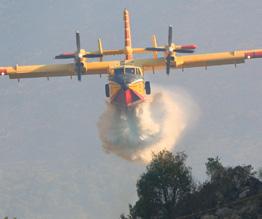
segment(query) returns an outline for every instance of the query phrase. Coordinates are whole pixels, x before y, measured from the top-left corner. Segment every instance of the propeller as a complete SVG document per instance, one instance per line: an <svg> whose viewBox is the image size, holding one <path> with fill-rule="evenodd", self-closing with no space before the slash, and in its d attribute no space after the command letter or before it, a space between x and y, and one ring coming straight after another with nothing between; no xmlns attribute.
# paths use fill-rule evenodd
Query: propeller
<svg viewBox="0 0 262 219"><path fill-rule="evenodd" d="M168 76L170 73L171 62L174 61L174 55L173 57L174 52L181 53L193 53L197 46L193 44L191 45L175 45L172 41L173 30L172 26L169 26L168 31L168 42L167 46L163 47L150 47L146 48L146 50L156 52L165 52L166 54L166 72Z"/></svg>
<svg viewBox="0 0 262 219"><path fill-rule="evenodd" d="M175 46L172 42L172 26L169 26L168 31L168 45L165 47L152 47L146 48L146 50L151 51L159 51L166 52L166 72L168 76L170 73L170 68L172 59L173 61L173 56L172 56L175 50Z"/></svg>
<svg viewBox="0 0 262 219"><path fill-rule="evenodd" d="M77 75L78 81L81 81L81 77L84 70L83 67L82 58L96 58L100 57L100 59L103 55L100 53L88 53L84 50L81 50L80 38L80 34L77 30L75 37L76 37L76 52L74 53L65 53L55 56L55 59L75 59L75 70Z"/></svg>

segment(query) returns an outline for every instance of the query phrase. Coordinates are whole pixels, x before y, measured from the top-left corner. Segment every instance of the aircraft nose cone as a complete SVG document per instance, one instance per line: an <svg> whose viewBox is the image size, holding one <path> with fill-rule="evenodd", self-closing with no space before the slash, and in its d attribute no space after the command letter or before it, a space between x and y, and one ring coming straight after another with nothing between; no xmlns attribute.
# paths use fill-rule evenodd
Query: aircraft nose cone
<svg viewBox="0 0 262 219"><path fill-rule="evenodd" d="M133 100L132 95L132 91L131 90L127 88L124 92L124 97L126 106L130 105L131 104Z"/></svg>

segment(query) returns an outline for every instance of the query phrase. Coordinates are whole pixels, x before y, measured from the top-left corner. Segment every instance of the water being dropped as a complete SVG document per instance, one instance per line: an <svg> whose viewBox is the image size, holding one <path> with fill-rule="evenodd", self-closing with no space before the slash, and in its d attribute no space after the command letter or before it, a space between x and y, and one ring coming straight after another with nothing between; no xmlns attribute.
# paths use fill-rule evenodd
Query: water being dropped
<svg viewBox="0 0 262 219"><path fill-rule="evenodd" d="M120 109L114 105L108 103L105 111L101 116L98 122L99 135L102 142L102 145L106 152L115 154L127 160L135 161L150 162L153 153L157 153L163 149L172 150L185 130L190 124L193 118L197 115L196 111L197 108L190 97L183 91L179 90L175 90L172 92L162 88L158 88L155 93L150 96L145 102L138 104L135 108L127 110Z"/></svg>

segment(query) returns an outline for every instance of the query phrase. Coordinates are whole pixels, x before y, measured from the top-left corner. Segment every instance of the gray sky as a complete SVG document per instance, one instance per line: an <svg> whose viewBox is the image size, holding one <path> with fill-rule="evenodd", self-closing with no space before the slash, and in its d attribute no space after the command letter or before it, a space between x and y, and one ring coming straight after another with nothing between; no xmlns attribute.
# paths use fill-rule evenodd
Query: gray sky
<svg viewBox="0 0 262 219"><path fill-rule="evenodd" d="M81 84L68 78L22 80L19 84L15 81L4 78L0 81L0 216L16 216L20 219L43 218L116 218L123 212L127 212L128 204L136 201L135 184L137 179L144 170L144 165L126 161L114 155L105 153L102 149L97 130L97 122L105 107L104 86L107 77L86 76ZM93 50L97 48L97 38L102 37L104 48L121 48L123 44L123 29L122 12L125 7L130 10L133 41L134 46L149 46L151 34L156 33L160 44L166 43L167 37L167 28L171 23L174 27L174 40L178 43L196 43L199 47L197 52L211 52L238 49L262 48L262 32L260 22L262 18L262 0L253 0L217 1L213 0L143 1L127 1L117 0L113 1L91 0L87 1L51 0L42 1L24 0L0 0L0 18L1 42L0 65L55 63L53 56L65 51L74 51L75 47L74 31L78 29L81 33L82 47ZM186 91L194 100L200 110L200 116L192 128L186 132L174 151L185 151L189 155L188 164L192 166L194 175L198 180L204 179L204 164L207 157L219 155L226 165L251 164L257 167L262 166L261 155L262 149L262 98L262 60L251 60L246 64L237 66L211 67L206 70L202 68L173 72L169 78L162 73L145 77L153 83L171 89L178 87Z"/></svg>

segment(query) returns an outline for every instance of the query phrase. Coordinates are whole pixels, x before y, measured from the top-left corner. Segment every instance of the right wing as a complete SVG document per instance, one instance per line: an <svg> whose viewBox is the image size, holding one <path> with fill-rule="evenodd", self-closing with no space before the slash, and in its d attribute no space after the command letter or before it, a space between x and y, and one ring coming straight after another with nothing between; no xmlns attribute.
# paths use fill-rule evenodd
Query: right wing
<svg viewBox="0 0 262 219"><path fill-rule="evenodd" d="M245 50L241 51L226 52L216 53L202 54L196 55L180 56L176 57L176 68L187 68L200 67L215 66L219 65L236 64L244 63L246 59L257 58L262 58L262 50Z"/></svg>
<svg viewBox="0 0 262 219"><path fill-rule="evenodd" d="M186 68L203 67L223 65L232 64L237 64L244 63L246 59L258 58L262 58L262 52L261 48L256 50L247 50L228 52L213 53L205 54L190 55L182 56L174 56L174 60L171 63L171 68L182 69ZM160 69L164 69L166 66L166 58L154 58L152 59L142 59L130 61L130 64L136 65L142 67L145 72Z"/></svg>

